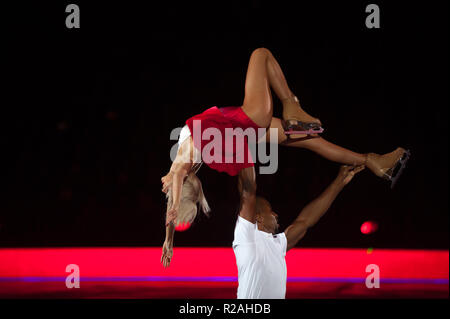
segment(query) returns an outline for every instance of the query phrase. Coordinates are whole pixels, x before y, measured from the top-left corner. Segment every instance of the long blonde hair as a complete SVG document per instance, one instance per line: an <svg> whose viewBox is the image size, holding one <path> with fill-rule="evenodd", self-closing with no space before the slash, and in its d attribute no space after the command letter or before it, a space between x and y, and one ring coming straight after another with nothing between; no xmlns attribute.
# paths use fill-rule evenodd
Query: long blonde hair
<svg viewBox="0 0 450 319"><path fill-rule="evenodd" d="M192 223L197 215L198 204L205 215L209 216L210 208L204 195L201 182L194 172L190 172L187 177L183 184L181 194L180 205L175 223L176 226L183 223ZM172 192L172 188L170 188L167 193L166 196L168 204L168 209L170 209L173 204Z"/></svg>

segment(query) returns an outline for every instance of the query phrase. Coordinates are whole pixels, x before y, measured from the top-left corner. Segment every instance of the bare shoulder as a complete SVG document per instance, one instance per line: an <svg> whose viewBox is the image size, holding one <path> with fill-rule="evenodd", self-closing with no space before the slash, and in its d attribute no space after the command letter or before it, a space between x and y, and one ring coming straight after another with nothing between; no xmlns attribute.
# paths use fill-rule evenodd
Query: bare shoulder
<svg viewBox="0 0 450 319"><path fill-rule="evenodd" d="M186 139L185 139L181 145L179 146L176 157L174 161L176 163L192 163L193 161L193 142L191 138L190 137Z"/></svg>
<svg viewBox="0 0 450 319"><path fill-rule="evenodd" d="M171 171L175 172L178 171L188 171L192 168L193 162L192 145L192 139L188 138L181 144L177 152L177 154L172 164Z"/></svg>

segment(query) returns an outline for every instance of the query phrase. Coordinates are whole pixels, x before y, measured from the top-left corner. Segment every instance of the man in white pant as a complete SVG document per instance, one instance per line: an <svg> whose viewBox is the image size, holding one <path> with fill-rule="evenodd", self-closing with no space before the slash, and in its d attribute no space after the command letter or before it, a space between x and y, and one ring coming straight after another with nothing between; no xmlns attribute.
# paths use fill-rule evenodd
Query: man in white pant
<svg viewBox="0 0 450 319"><path fill-rule="evenodd" d="M236 257L239 284L237 294L237 299L284 299L286 291L287 272L285 258L286 252L297 244L299 240L303 238L309 228L316 224L328 209L343 187L350 182L354 175L366 167L362 166L349 166L345 165L340 168L338 176L325 190L322 194L306 206L291 225L283 233L277 233L278 227L277 214L273 211L269 202L263 198L256 196L256 187L254 167L241 170L238 185L241 196L240 210L234 233L233 249Z"/></svg>

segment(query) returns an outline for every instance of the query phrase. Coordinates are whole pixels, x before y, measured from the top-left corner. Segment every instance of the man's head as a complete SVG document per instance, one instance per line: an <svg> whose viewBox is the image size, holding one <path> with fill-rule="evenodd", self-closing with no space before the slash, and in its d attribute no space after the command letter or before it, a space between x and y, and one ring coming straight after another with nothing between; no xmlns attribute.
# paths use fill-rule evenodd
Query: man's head
<svg viewBox="0 0 450 319"><path fill-rule="evenodd" d="M263 197L257 196L256 201L256 219L259 230L274 234L278 231L279 226L278 221L278 215L273 211L271 206L269 202L265 199Z"/></svg>

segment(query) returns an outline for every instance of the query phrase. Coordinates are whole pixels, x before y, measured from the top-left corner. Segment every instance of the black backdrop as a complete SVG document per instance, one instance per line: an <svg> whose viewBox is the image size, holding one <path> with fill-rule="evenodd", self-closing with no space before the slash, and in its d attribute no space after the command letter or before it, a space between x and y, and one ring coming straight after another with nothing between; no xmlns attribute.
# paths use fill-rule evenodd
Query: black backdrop
<svg viewBox="0 0 450 319"><path fill-rule="evenodd" d="M247 2L211 2L207 4L173 3L160 7L152 3L74 1L81 9L81 29L67 29L65 8L70 2L23 3L2 9L7 24L4 41L2 112L2 180L5 187L0 214L0 245L4 247L50 246L160 246L163 241L165 208L160 179L170 167L169 151L174 142L168 139L173 127L181 127L185 119L211 106L240 105L243 99L246 68L251 51L259 46L269 48L280 63L290 86L308 112L320 118L326 128L323 137L337 144L361 152L389 152L400 146L411 149L412 156L407 169L394 190L367 170L359 175L341 194L325 216L308 234L298 246L316 247L448 248L448 23L447 7L444 2L377 2L381 11L381 29L366 29L365 24L367 2L293 2L286 4L258 0ZM287 227L305 204L319 194L335 176L339 166L303 149L280 148L278 172L274 175L260 175L257 180L260 193L268 198L279 215L282 228ZM237 203L236 179L203 167L199 174L212 209L212 218L200 217L190 230L176 234L175 246L231 246ZM380 229L370 236L362 235L358 227L366 220L378 220ZM280 116L280 104L274 96L275 115Z"/></svg>

